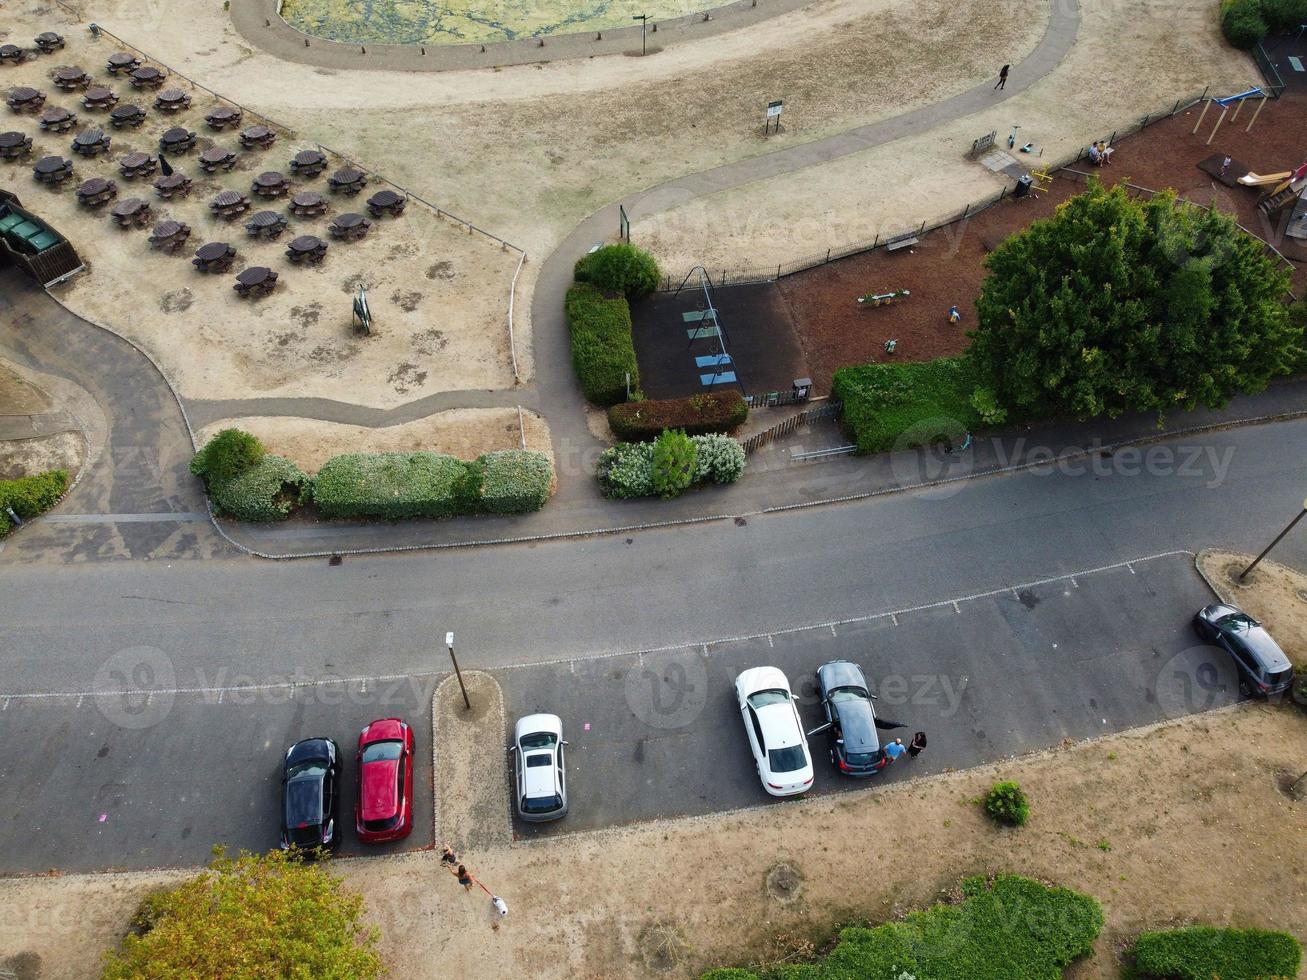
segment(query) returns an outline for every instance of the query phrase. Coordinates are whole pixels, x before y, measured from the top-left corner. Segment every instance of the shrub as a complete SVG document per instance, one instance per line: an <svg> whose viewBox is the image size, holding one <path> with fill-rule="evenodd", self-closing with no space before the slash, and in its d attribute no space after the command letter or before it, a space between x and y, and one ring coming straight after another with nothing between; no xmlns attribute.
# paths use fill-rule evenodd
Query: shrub
<svg viewBox="0 0 1307 980"><path fill-rule="evenodd" d="M971 396L970 403L984 425L1001 425L1007 420L1007 412L999 403L996 393L992 387L982 386L975 389Z"/></svg>
<svg viewBox="0 0 1307 980"><path fill-rule="evenodd" d="M721 434L709 434L693 438L697 451L697 464L694 478L696 483L711 481L719 484L734 483L739 477L746 466L746 457L743 447L735 440Z"/></svg>
<svg viewBox="0 0 1307 980"><path fill-rule="evenodd" d="M688 488L694 480L697 470L697 447L682 430L665 430L653 444L652 463L652 484L655 492L666 498L678 496Z"/></svg>
<svg viewBox="0 0 1307 980"><path fill-rule="evenodd" d="M928 361L865 365L841 368L834 373L832 394L843 403L842 414L861 454L906 448L942 441L959 442L965 432L977 427L982 420L971 400L982 378L973 361L966 356Z"/></svg>
<svg viewBox="0 0 1307 980"><path fill-rule="evenodd" d="M1289 311L1289 321L1295 336L1298 349L1293 356L1287 373L1295 375L1307 374L1307 297L1291 305Z"/></svg>
<svg viewBox="0 0 1307 980"><path fill-rule="evenodd" d="M608 294L621 294L633 298L645 295L657 288L661 279L661 272L655 259L647 252L628 244L615 244L605 246L582 257L574 266L574 277L577 282L588 283Z"/></svg>
<svg viewBox="0 0 1307 980"><path fill-rule="evenodd" d="M652 477L653 444L646 442L636 443L621 443L604 451L600 456L597 468L597 475L603 494L609 498L626 499L648 496L655 494Z"/></svg>
<svg viewBox="0 0 1307 980"><path fill-rule="evenodd" d="M314 497L319 513L326 518L356 518L369 517L392 519L421 517L440 518L475 512L479 506L482 469L479 463L468 463L449 455L433 452L396 453L347 453L327 460L315 480Z"/></svg>
<svg viewBox="0 0 1307 980"><path fill-rule="evenodd" d="M214 477L229 480L257 464L264 458L266 451L259 440L251 434L235 428L229 428L220 431L194 455L190 464L191 473L207 480Z"/></svg>
<svg viewBox="0 0 1307 980"><path fill-rule="evenodd" d="M1296 32L1300 25L1307 23L1307 0L1261 0L1260 10L1270 32Z"/></svg>
<svg viewBox="0 0 1307 980"><path fill-rule="evenodd" d="M278 851L229 859L219 850L209 869L164 892L147 897L134 921L141 934L128 934L119 949L105 953L104 977L108 980L142 977L291 976L374 978L381 975L382 965L375 948L380 933L364 921L365 906L360 896L344 891L342 884L323 864L303 862L293 855Z"/></svg>
<svg viewBox="0 0 1307 980"><path fill-rule="evenodd" d="M1017 783L1013 781L996 782L984 799L984 807L987 814L997 822L1012 826L1025 825L1029 816L1029 807L1027 798Z"/></svg>
<svg viewBox="0 0 1307 980"><path fill-rule="evenodd" d="M207 479L208 492L213 505L222 515L242 521L265 522L283 520L312 494L312 481L296 464L280 456L265 454L258 463L245 469L232 478L223 478L211 473Z"/></svg>
<svg viewBox="0 0 1307 980"><path fill-rule="evenodd" d="M656 439L664 429L681 429L691 435L719 432L731 433L747 420L749 408L738 390L693 395L685 398L633 401L616 404L608 412L609 425L615 435L623 441L642 441Z"/></svg>
<svg viewBox="0 0 1307 980"><path fill-rule="evenodd" d="M594 285L578 284L570 288L566 296L565 309L570 335L573 366L586 399L598 405L611 405L626 399L628 373L632 390L639 386L639 375L633 343L629 305L624 297L606 298Z"/></svg>
<svg viewBox="0 0 1307 980"><path fill-rule="evenodd" d="M59 469L10 480L0 480L0 539L11 532L13 524L7 512L11 508L20 519L26 521L37 517L56 504L68 486L68 473L64 470Z"/></svg>
<svg viewBox="0 0 1307 980"><path fill-rule="evenodd" d="M1257 929L1220 928L1196 926L1141 934L1133 945L1136 973L1186 980L1210 980L1213 976L1225 980L1257 980L1274 977L1297 977L1300 965L1301 949L1299 942L1289 933Z"/></svg>
<svg viewBox="0 0 1307 980"><path fill-rule="evenodd" d="M1237 0L1225 10L1221 21L1223 33L1230 44L1243 50L1250 50L1267 35L1269 28L1263 16L1259 0Z"/></svg>
<svg viewBox="0 0 1307 980"><path fill-rule="evenodd" d="M487 512L501 514L519 514L539 510L549 498L553 483L553 471L550 459L545 453L527 450L506 450L483 455L479 461L482 465L481 506Z"/></svg>

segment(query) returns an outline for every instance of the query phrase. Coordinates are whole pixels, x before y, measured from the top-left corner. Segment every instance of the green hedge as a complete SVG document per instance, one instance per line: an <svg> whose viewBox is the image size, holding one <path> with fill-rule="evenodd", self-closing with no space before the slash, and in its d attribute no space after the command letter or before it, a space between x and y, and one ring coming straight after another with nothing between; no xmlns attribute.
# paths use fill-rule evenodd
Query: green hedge
<svg viewBox="0 0 1307 980"><path fill-rule="evenodd" d="M549 498L553 484L553 470L549 457L543 453L526 450L509 450L490 453L480 457L483 468L481 495L481 506L486 512L500 514L519 514L539 510Z"/></svg>
<svg viewBox="0 0 1307 980"><path fill-rule="evenodd" d="M210 474L206 480L208 492L213 505L221 515L243 521L258 522L278 521L284 519L311 496L313 481L295 464L282 456L263 455L259 462L246 468L233 477L225 478Z"/></svg>
<svg viewBox="0 0 1307 980"><path fill-rule="evenodd" d="M11 480L0 480L0 539L10 533L14 525L7 512L11 508L23 522L37 517L58 502L68 485L68 475L65 470L57 469Z"/></svg>
<svg viewBox="0 0 1307 980"><path fill-rule="evenodd" d="M1221 22L1223 33L1231 45L1246 50L1250 49L1272 32L1287 33L1296 32L1300 25L1307 23L1307 0L1225 0L1221 6Z"/></svg>
<svg viewBox="0 0 1307 980"><path fill-rule="evenodd" d="M646 441L656 439L664 429L680 429L691 435L733 432L747 420L749 409L740 392L733 390L693 395L683 398L626 402L612 406L608 413L609 425L615 435L622 441Z"/></svg>
<svg viewBox="0 0 1307 980"><path fill-rule="evenodd" d="M638 367L634 349L629 305L624 297L607 298L600 290L586 283L571 286L566 296L565 309L570 335L573 365L586 400L605 406L624 401L627 393L626 378L629 372L631 389L636 390L639 385Z"/></svg>
<svg viewBox="0 0 1307 980"><path fill-rule="evenodd" d="M607 293L620 293L629 297L642 296L656 289L661 278L661 272L656 261L650 254L629 244L615 244L605 246L582 257L574 266L574 278L577 282L590 284Z"/></svg>
<svg viewBox="0 0 1307 980"><path fill-rule="evenodd" d="M956 905L940 904L875 928L845 928L834 951L816 963L779 966L759 973L717 971L704 975L718 980L781 980L833 980L911 977L934 980L1061 980L1064 968L1089 951L1104 922L1101 907L1095 899L1063 888L1050 888L1021 876L1003 875L988 883L982 876L963 880L963 901Z"/></svg>
<svg viewBox="0 0 1307 980"><path fill-rule="evenodd" d="M1291 304L1289 314L1290 322L1299 332L1299 350L1290 367L1290 375L1307 374L1307 297Z"/></svg>
<svg viewBox="0 0 1307 980"><path fill-rule="evenodd" d="M929 361L862 365L838 369L833 376L832 395L843 403L842 413L845 424L850 428L859 453L872 453L895 449L899 450L946 440L958 443L966 432L977 428L982 421L971 397L984 382L971 359L963 356Z"/></svg>
<svg viewBox="0 0 1307 980"><path fill-rule="evenodd" d="M265 448L254 435L235 428L229 428L220 431L194 455L190 463L190 469L193 474L207 480L214 477L231 480L245 470L258 464L266 454Z"/></svg>
<svg viewBox="0 0 1307 980"><path fill-rule="evenodd" d="M1297 939L1288 933L1258 929L1219 928L1197 926L1142 934L1134 942L1135 976L1153 976L1191 980L1211 980L1214 976L1226 980L1262 980L1266 978L1297 977L1300 965L1301 947Z"/></svg>

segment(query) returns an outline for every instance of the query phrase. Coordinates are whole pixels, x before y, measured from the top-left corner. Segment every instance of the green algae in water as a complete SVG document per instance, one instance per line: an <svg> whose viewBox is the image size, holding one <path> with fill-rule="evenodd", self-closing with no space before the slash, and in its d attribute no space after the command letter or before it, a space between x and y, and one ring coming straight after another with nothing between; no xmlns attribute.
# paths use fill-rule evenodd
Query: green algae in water
<svg viewBox="0 0 1307 980"><path fill-rule="evenodd" d="M480 43L546 35L603 30L633 26L632 14L648 13L651 21L663 20L720 6L725 0L522 0L285 0L281 15L297 30L331 40L358 43L427 44L454 43Z"/></svg>

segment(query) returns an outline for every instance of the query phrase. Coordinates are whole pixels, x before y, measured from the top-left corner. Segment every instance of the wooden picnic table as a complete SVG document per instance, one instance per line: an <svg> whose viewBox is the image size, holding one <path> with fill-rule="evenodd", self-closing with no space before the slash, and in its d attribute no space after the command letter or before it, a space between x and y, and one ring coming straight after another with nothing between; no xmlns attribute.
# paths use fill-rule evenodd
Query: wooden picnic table
<svg viewBox="0 0 1307 980"><path fill-rule="evenodd" d="M367 183L367 177L365 173L355 168L347 167L338 170L328 178L328 184L331 191L337 193L343 193L351 196L360 193Z"/></svg>
<svg viewBox="0 0 1307 980"><path fill-rule="evenodd" d="M301 217L317 217L325 213L327 209L327 204L321 194L311 191L301 191L291 198L289 209L292 214Z"/></svg>
<svg viewBox="0 0 1307 980"><path fill-rule="evenodd" d="M245 224L245 229L251 237L268 240L276 240L283 234L287 226L287 220L284 216L277 212L265 210L255 213Z"/></svg>
<svg viewBox="0 0 1307 980"><path fill-rule="evenodd" d="M201 246L195 253L192 263L199 271L206 273L213 273L228 272L237 254L237 250L225 242L210 242Z"/></svg>
<svg viewBox="0 0 1307 980"><path fill-rule="evenodd" d="M126 126L134 128L138 127L145 121L147 114L144 108L135 104L118 105L110 111L110 124L115 128L120 129Z"/></svg>
<svg viewBox="0 0 1307 980"><path fill-rule="evenodd" d="M404 197L389 189L384 189L375 193L368 199L367 207L374 218L380 218L384 213L397 217L403 213L406 202Z"/></svg>
<svg viewBox="0 0 1307 980"><path fill-rule="evenodd" d="M186 224L173 220L166 220L156 224L149 238L149 244L153 249L175 252L183 246L191 235L191 229Z"/></svg>
<svg viewBox="0 0 1307 980"><path fill-rule="evenodd" d="M290 166L291 170L296 176L307 179L315 178L324 171L327 163L326 158L319 150L310 149L299 152L291 159Z"/></svg>
<svg viewBox="0 0 1307 980"><path fill-rule="evenodd" d="M164 83L166 76L163 71L153 65L142 65L131 72L129 78L133 87L139 89L159 89Z"/></svg>
<svg viewBox="0 0 1307 980"><path fill-rule="evenodd" d="M213 173L220 169L226 171L232 170L236 162L236 156L233 151L215 145L203 151L199 157L200 166L208 173Z"/></svg>
<svg viewBox="0 0 1307 980"><path fill-rule="evenodd" d="M347 212L336 216L332 221L329 227L329 231L333 238L346 241L355 241L365 238L370 228L370 223L362 214Z"/></svg>
<svg viewBox="0 0 1307 980"><path fill-rule="evenodd" d="M267 267L256 266L245 269L237 276L234 288L240 296L257 298L269 294L275 287L278 278L277 273Z"/></svg>
<svg viewBox="0 0 1307 980"><path fill-rule="evenodd" d="M191 97L180 89L172 88L161 91L157 94L154 102L155 108L161 112L170 114L188 109L191 104Z"/></svg>
<svg viewBox="0 0 1307 980"><path fill-rule="evenodd" d="M44 54L52 53L56 50L62 49L65 45L65 41L63 37L57 33L52 31L46 31L37 35L35 39L35 43L38 49Z"/></svg>
<svg viewBox="0 0 1307 980"><path fill-rule="evenodd" d="M174 197L188 197L192 188L192 178L178 172L156 178L153 183L154 190L161 199L170 199Z"/></svg>
<svg viewBox="0 0 1307 980"><path fill-rule="evenodd" d="M93 157L101 153L108 152L112 140L103 131L97 128L91 128L82 131L74 136L71 146L73 151L84 156Z"/></svg>
<svg viewBox="0 0 1307 980"><path fill-rule="evenodd" d="M250 204L248 198L236 191L228 190L219 193L209 205L210 209L215 216L227 220L232 220L249 210Z"/></svg>
<svg viewBox="0 0 1307 980"><path fill-rule="evenodd" d="M26 60L27 56L26 52L18 46L11 43L0 45L0 65L7 64L18 64L22 63Z"/></svg>
<svg viewBox="0 0 1307 980"><path fill-rule="evenodd" d="M59 133L67 132L75 125L78 115L65 108L58 106L51 106L43 111L38 118L38 124L43 130Z"/></svg>
<svg viewBox="0 0 1307 980"><path fill-rule="evenodd" d="M73 176L74 170L72 161L55 155L43 157L37 161L33 167L34 176L40 183L59 184Z"/></svg>
<svg viewBox="0 0 1307 980"><path fill-rule="evenodd" d="M63 66L55 69L52 78L56 87L65 91L83 90L89 86L91 79L84 69L78 66Z"/></svg>
<svg viewBox="0 0 1307 980"><path fill-rule="evenodd" d="M27 113L34 112L40 109L46 100L45 94L35 88L20 86L10 90L6 99L8 106L16 113Z"/></svg>
<svg viewBox="0 0 1307 980"><path fill-rule="evenodd" d="M0 159L15 159L31 152L32 146L32 139L20 131L8 131L0 133Z"/></svg>
<svg viewBox="0 0 1307 980"><path fill-rule="evenodd" d="M269 199L285 196L289 190L289 182L285 176L279 172L268 171L262 173L255 177L251 184L251 191L262 198Z"/></svg>
<svg viewBox="0 0 1307 980"><path fill-rule="evenodd" d="M119 164L120 171L125 178L132 179L153 175L157 168L157 158L147 153L137 151L127 154L120 159Z"/></svg>
<svg viewBox="0 0 1307 980"><path fill-rule="evenodd" d="M117 186L114 181L99 177L91 177L84 181L78 188L76 193L79 203L85 206L94 208L99 207L116 197L118 192Z"/></svg>
<svg viewBox="0 0 1307 980"><path fill-rule="evenodd" d="M206 123L212 129L220 131L228 127L239 126L243 116L242 111L236 107L220 105L206 115Z"/></svg>
<svg viewBox="0 0 1307 980"><path fill-rule="evenodd" d="M276 139L276 133L268 127L261 124L256 124L241 131L239 138L243 147L247 149L266 149L272 146Z"/></svg>
<svg viewBox="0 0 1307 980"><path fill-rule="evenodd" d="M139 67L141 63L138 57L128 52L119 51L109 55L106 62L106 70L112 75L117 75L121 73L129 73Z"/></svg>
<svg viewBox="0 0 1307 980"><path fill-rule="evenodd" d="M197 139L196 133L180 126L170 128L160 137L159 144L161 152L177 154L187 152L195 146Z"/></svg>
<svg viewBox="0 0 1307 980"><path fill-rule="evenodd" d="M107 86L92 86L87 89L81 100L83 107L92 111L111 109L118 101L119 97Z"/></svg>
<svg viewBox="0 0 1307 980"><path fill-rule="evenodd" d="M139 198L130 198L119 201L111 210L110 214L121 228L142 227L149 223L153 216L152 208L148 202Z"/></svg>
<svg viewBox="0 0 1307 980"><path fill-rule="evenodd" d="M297 237L290 242L286 250L287 257L294 264L306 263L315 265L321 263L325 257L328 248L327 244L317 237L312 235L303 235Z"/></svg>

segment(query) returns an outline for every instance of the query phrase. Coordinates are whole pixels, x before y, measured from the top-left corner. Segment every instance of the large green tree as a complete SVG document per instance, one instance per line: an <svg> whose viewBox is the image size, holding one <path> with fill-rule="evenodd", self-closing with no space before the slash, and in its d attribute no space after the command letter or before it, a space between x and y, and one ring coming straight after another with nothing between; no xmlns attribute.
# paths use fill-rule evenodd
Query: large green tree
<svg viewBox="0 0 1307 980"><path fill-rule="evenodd" d="M340 880L322 866L276 850L262 856L245 853L232 860L219 849L210 868L173 889L153 895L144 902L134 922L138 933L125 937L121 950L106 953L105 977L109 980L149 977L308 978L376 978L382 973L380 960L374 949L378 936L377 929L362 924L363 902L360 896L342 891Z"/></svg>
<svg viewBox="0 0 1307 980"><path fill-rule="evenodd" d="M1301 353L1302 334L1290 326L1285 303L1290 275L1264 254L1264 244L1240 230L1230 215L1177 202L1172 192L1143 201L1132 199L1121 184L1108 191L1095 181L1087 191L1059 205L1055 215L1006 240L986 261L990 272L982 288L972 354L994 379L1002 403L1020 416L1115 416L1127 411L1169 411L1222 405L1234 394L1261 390L1273 376L1288 372Z"/></svg>

